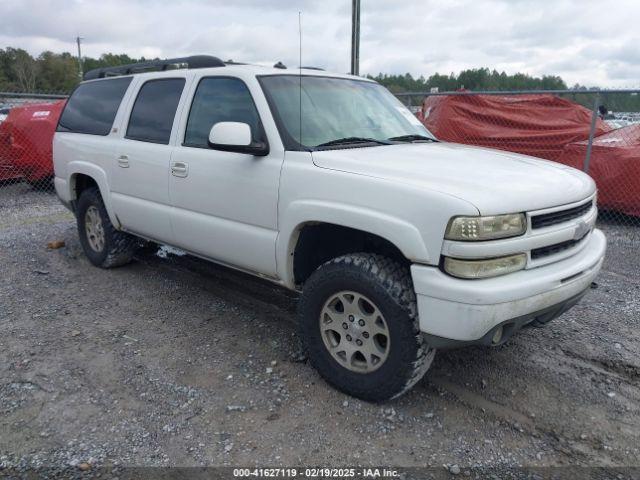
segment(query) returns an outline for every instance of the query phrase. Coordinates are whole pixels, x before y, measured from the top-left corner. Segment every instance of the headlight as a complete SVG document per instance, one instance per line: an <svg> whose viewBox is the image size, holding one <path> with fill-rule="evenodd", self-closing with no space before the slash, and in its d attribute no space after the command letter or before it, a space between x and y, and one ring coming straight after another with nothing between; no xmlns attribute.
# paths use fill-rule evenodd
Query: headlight
<svg viewBox="0 0 640 480"><path fill-rule="evenodd" d="M526 219L524 214L513 214L493 216L475 217L455 217L450 220L444 237L449 240L476 241L489 240L516 236L521 235L526 232Z"/></svg>
<svg viewBox="0 0 640 480"><path fill-rule="evenodd" d="M468 279L476 279L492 277L514 272L523 269L526 264L526 253L503 257L481 260L464 260L445 257L444 262L444 270L451 275L456 277Z"/></svg>

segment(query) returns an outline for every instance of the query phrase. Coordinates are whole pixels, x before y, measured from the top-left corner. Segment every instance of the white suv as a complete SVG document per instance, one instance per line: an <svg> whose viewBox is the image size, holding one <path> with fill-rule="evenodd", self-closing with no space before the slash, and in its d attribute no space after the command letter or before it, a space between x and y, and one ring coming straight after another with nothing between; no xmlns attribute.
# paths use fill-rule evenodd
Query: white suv
<svg viewBox="0 0 640 480"><path fill-rule="evenodd" d="M76 214L80 240L89 260L98 267L115 267L129 262L141 239L172 245L196 255L261 277L300 292L299 329L310 361L331 384L354 396L377 402L400 395L418 381L433 361L435 349L474 344L499 345L524 326L542 326L571 307L585 293L602 265L606 244L604 233L594 228L597 214L595 183L582 172L554 163L505 152L438 142L394 96L372 80L308 69L269 68L223 62L214 57L200 56L90 71L68 100L54 139L55 187L62 202Z"/></svg>

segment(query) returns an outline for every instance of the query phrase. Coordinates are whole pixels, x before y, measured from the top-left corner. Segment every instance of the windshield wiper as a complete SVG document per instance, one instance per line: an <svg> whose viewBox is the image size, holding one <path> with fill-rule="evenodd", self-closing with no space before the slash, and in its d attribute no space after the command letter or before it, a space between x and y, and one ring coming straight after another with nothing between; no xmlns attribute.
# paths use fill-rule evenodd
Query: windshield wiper
<svg viewBox="0 0 640 480"><path fill-rule="evenodd" d="M427 136L416 134L410 134L404 135L388 138L389 141L410 142L418 142L422 141L437 142L437 140L433 138Z"/></svg>
<svg viewBox="0 0 640 480"><path fill-rule="evenodd" d="M344 138L336 139L318 145L314 148L319 148L333 146L355 144L361 144L372 143L380 145L388 145L392 144L389 141L379 140L373 138L359 137L346 137Z"/></svg>

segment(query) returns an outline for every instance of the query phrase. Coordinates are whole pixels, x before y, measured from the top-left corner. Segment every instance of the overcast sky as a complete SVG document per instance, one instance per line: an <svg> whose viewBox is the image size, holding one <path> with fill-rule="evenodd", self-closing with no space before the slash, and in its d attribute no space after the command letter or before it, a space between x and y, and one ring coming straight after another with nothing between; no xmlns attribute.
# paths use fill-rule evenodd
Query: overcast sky
<svg viewBox="0 0 640 480"><path fill-rule="evenodd" d="M465 68L486 67L535 75L560 74L570 85L577 83L607 87L640 87L640 30L637 25L640 14L640 0L591 1L565 0L362 0L361 73L410 73L417 75L457 72ZM268 63L279 61L291 66L298 66L298 11L302 11L303 39L303 63L341 72L349 71L351 0L189 0L0 0L0 46L21 47L36 55L44 50L75 52L74 38L79 34L84 38L83 54L98 57L102 52L126 53L132 56L163 57L207 53L238 61Z"/></svg>

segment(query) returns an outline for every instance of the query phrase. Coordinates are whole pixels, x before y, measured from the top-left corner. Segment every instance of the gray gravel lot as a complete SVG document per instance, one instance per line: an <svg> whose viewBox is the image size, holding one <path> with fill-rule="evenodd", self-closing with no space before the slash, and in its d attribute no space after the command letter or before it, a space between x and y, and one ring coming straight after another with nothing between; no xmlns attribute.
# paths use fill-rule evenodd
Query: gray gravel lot
<svg viewBox="0 0 640 480"><path fill-rule="evenodd" d="M471 468L487 466L639 466L640 450L640 313L640 229L602 222L610 241L609 255L596 286L578 306L543 329L526 329L506 345L495 349L473 348L439 353L429 374L407 395L384 405L367 404L331 389L300 356L295 327L295 295L260 280L186 256L141 254L132 265L108 271L93 268L81 253L73 218L51 194L30 191L26 186L0 187L0 467L19 471L42 467L67 474L111 466L296 465L368 465L431 466L463 475ZM47 241L64 240L66 247L47 250Z"/></svg>

